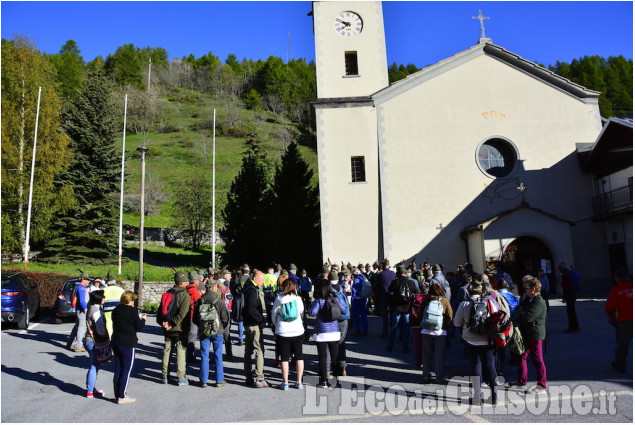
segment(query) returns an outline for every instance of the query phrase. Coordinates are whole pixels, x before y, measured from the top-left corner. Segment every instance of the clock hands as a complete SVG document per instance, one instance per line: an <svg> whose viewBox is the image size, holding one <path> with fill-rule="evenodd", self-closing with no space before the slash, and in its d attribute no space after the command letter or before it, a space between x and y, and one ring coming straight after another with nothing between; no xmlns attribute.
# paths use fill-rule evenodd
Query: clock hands
<svg viewBox="0 0 635 425"><path fill-rule="evenodd" d="M351 25L351 23L349 22L343 21L338 18L337 20L336 18L336 21L341 23L345 25L346 27L350 27Z"/></svg>

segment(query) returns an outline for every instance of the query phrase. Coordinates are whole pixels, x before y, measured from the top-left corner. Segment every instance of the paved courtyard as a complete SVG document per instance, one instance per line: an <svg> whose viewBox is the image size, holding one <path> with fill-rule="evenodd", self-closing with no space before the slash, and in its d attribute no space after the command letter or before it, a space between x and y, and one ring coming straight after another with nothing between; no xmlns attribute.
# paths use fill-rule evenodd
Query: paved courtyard
<svg viewBox="0 0 635 425"><path fill-rule="evenodd" d="M467 406L466 384L470 369L457 335L446 355L447 376L453 377L448 386L421 385L421 372L413 368L411 353L402 353L397 343L392 353L385 352L386 341L378 338L382 319L371 315L371 336L361 338L348 337L348 376L340 379L340 386L327 390L314 388L317 381L317 352L314 343L305 343L306 385L304 390L253 389L241 385L244 380L242 362L244 347L234 346L234 362L225 362L226 388L196 387L199 364L188 364L189 386L160 385L163 337L154 317L149 317L147 326L140 334L135 364L128 392L137 402L127 405L117 405L112 398L113 363L109 363L99 373L97 387L106 391L106 399L85 399L85 382L88 354L69 352L64 347L73 323L57 325L49 317L34 321L27 330L21 331L12 326L2 324L1 347L1 422L53 422L57 423L120 422L324 422L633 422L633 378L631 361L627 374L619 374L610 367L616 339L603 311L604 299L578 301L578 314L582 331L574 334L561 333L566 327L565 306L558 301L551 301L551 312L548 319L549 340L545 357L549 386L547 394L531 395L507 390L499 392L499 403L496 408ZM279 370L271 365L273 357L273 336L267 330L265 374L270 384L275 385L281 382ZM516 367L506 363L503 368L505 379L515 381ZM530 385L535 383L535 370L530 364ZM294 382L295 375L292 370L289 382Z"/></svg>

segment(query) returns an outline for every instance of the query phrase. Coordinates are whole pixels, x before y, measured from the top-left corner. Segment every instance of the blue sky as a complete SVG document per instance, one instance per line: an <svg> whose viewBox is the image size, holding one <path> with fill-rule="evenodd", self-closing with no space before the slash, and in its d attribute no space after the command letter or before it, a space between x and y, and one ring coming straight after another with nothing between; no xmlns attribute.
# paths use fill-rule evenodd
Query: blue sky
<svg viewBox="0 0 635 425"><path fill-rule="evenodd" d="M198 58L210 51L223 60L232 52L239 58L264 59L271 55L287 59L289 37L291 41L291 57L314 60L314 42L311 17L306 15L311 9L311 1L198 2L126 2L57 2L3 1L1 5L1 33L3 38L12 38L17 34L28 36L43 53L56 53L68 39L76 40L85 61L114 52L121 44L132 43L138 47L164 47L171 59L191 54ZM552 2L548 1L530 2L460 2L388 1L383 3L388 60L388 64L414 64L419 67L435 63L475 44L480 36L479 22L473 18L480 8L490 19L485 22L486 35L495 43L527 59L547 65L588 55L633 57L633 3L629 1L617 2Z"/></svg>

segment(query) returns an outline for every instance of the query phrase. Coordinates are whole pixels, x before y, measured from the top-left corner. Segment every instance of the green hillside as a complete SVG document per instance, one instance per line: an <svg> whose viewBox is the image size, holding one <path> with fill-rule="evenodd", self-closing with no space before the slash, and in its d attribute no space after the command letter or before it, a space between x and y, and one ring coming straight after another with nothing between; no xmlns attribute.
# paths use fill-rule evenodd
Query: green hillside
<svg viewBox="0 0 635 425"><path fill-rule="evenodd" d="M303 133L300 126L277 114L262 110L247 110L241 101L218 101L211 95L175 87L160 97L162 113L156 126L159 130L145 135L148 151L146 155L146 200L149 180L154 178L158 181L167 200L160 205L159 210L146 216L145 226L169 228L171 223L171 204L178 195L175 191L177 181L183 176L193 172L203 173L212 182L212 168L213 110L216 109L216 205L217 229L220 222L220 212L226 203L226 196L232 181L239 171L246 138L240 134L251 128L255 129L271 161L272 175L286 147L294 139L299 142L302 155L314 172L314 180L317 185L317 157L314 135ZM140 153L135 150L142 145L144 135L127 133L126 138L126 178L124 192L126 197L124 219L124 224L139 227L139 212L130 211L132 202L130 198L138 197L140 189L141 166ZM230 127L227 122L235 120ZM212 193L200 195L211 197ZM231 120L226 117L232 115Z"/></svg>

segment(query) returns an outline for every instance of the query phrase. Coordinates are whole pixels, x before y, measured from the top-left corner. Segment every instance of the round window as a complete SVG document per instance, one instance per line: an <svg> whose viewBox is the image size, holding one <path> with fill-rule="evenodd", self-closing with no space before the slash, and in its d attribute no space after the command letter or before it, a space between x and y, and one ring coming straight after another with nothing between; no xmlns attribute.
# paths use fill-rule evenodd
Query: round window
<svg viewBox="0 0 635 425"><path fill-rule="evenodd" d="M500 138L492 138L482 143L477 150L477 162L481 170L487 175L495 178L508 176L514 169L517 162L518 156L516 148L510 141Z"/></svg>

